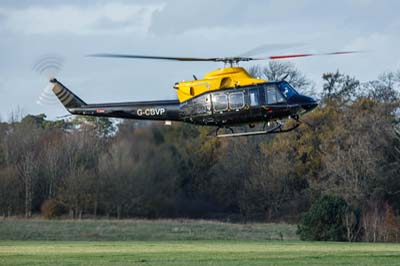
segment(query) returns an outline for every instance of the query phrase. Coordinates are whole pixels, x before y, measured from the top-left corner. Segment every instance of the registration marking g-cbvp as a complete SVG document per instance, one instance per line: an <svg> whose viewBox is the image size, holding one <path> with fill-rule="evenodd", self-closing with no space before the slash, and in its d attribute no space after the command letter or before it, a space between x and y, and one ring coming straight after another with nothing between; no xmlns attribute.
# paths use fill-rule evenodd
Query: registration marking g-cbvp
<svg viewBox="0 0 400 266"><path fill-rule="evenodd" d="M163 108L146 108L144 109L140 108L138 109L137 110L137 115L140 116L160 116L164 114L165 113L165 109Z"/></svg>

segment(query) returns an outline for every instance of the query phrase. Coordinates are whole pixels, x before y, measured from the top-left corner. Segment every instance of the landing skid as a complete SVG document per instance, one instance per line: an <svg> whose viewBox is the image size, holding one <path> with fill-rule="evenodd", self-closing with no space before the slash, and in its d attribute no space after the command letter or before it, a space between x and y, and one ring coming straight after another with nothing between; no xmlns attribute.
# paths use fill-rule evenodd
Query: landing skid
<svg viewBox="0 0 400 266"><path fill-rule="evenodd" d="M295 125L290 128L286 129L281 128L283 127L284 123L280 121L275 121L273 126L272 127L272 128L259 131L254 131L244 132L234 133L233 128L228 128L230 129L232 133L226 134L218 134L219 128L215 131L216 137L221 138L236 137L249 136L264 135L271 134L275 134L289 132L299 127L300 125L299 121L297 120L296 119L297 123ZM265 129L265 124L264 127Z"/></svg>

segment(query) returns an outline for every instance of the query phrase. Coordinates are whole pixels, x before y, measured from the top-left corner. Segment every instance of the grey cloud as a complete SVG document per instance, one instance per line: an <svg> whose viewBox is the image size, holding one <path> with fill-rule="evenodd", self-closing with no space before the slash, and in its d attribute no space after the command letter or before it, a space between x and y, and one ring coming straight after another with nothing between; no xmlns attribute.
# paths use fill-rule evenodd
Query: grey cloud
<svg viewBox="0 0 400 266"><path fill-rule="evenodd" d="M104 17L100 17L92 27L94 29L108 30L124 28L128 26L134 22L129 20L117 21L111 20L110 18Z"/></svg>
<svg viewBox="0 0 400 266"><path fill-rule="evenodd" d="M151 16L154 11L162 8L162 5L137 4L119 3L115 3L117 2L103 5L95 5L92 7L83 7L75 5L65 5L54 7L41 7L37 6L33 7L0 9L0 14L5 15L3 29L13 32L17 32L25 34L43 34L54 33L85 34L104 34L134 32L146 32L150 24Z"/></svg>
<svg viewBox="0 0 400 266"><path fill-rule="evenodd" d="M88 7L92 6L108 4L112 2L118 3L135 4L139 4L162 3L162 0L120 0L116 1L102 0L57 0L58 1L52 0L17 0L19 1L13 0L0 0L0 8L15 8L38 7L56 7L64 5L73 5L83 7Z"/></svg>
<svg viewBox="0 0 400 266"><path fill-rule="evenodd" d="M239 19L241 12L241 7L240 3L244 1L234 0L229 1L229 4L223 1L216 1L206 0L204 1L172 1L167 3L163 10L155 12L153 15L150 31L156 34L172 34L181 33L187 30L192 29L206 27L215 27L222 26L229 27L240 24L247 23Z"/></svg>
<svg viewBox="0 0 400 266"><path fill-rule="evenodd" d="M150 31L156 34L179 34L192 29L223 26L221 27L232 28L249 26L258 27L262 27L277 24L290 24L295 26L298 23L303 24L307 24L311 27L314 25L325 25L329 28L342 28L347 31L349 25L363 30L372 31L379 31L390 21L397 19L400 6L400 1L393 0L381 1L348 0L330 1L310 0L288 1L273 1L275 0L259 1L252 0L244 1L214 1L206 0L204 1L168 1L166 7L162 10L154 14Z"/></svg>

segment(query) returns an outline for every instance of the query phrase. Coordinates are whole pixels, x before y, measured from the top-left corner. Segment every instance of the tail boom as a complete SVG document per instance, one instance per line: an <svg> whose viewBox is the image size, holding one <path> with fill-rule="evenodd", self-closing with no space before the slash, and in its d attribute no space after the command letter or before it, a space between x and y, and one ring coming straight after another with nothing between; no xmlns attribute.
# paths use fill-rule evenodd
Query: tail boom
<svg viewBox="0 0 400 266"><path fill-rule="evenodd" d="M137 119L144 120L163 120L180 121L179 108L179 101L150 101L148 102L134 102L116 103L94 104L90 104L80 108L73 108L68 110L74 114L94 116L121 118Z"/></svg>
<svg viewBox="0 0 400 266"><path fill-rule="evenodd" d="M71 114L82 115L105 117L123 118L147 120L162 120L181 121L180 108L180 104L178 100L149 101L137 102L108 103L96 104L87 104L63 85L55 79L52 79L51 82L54 83L53 91L61 102Z"/></svg>

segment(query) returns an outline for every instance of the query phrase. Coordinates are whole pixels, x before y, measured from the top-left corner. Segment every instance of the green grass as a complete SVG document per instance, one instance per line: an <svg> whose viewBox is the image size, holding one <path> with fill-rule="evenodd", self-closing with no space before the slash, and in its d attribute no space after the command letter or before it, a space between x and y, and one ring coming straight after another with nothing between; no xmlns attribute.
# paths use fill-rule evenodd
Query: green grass
<svg viewBox="0 0 400 266"><path fill-rule="evenodd" d="M100 265L183 265L188 266L211 265L291 265L295 266L308 265L400 265L400 244L343 243L321 242L302 242L297 239L295 225L281 224L237 224L208 221L180 220L84 220L80 221L66 220L49 221L41 220L6 219L0 221L0 266L36 266L54 265L59 266Z"/></svg>
<svg viewBox="0 0 400 266"><path fill-rule="evenodd" d="M293 265L297 266L306 265L400 265L400 245L394 244L369 244L359 243L355 244L341 243L282 241L223 241L126 241L118 242L76 241L72 242L56 241L0 241L0 264L9 266L18 265L55 265L59 266L66 265L70 266L75 265L166 265L176 266L181 265L189 266L208 265Z"/></svg>
<svg viewBox="0 0 400 266"><path fill-rule="evenodd" d="M86 220L57 220L53 221L33 219L34 220L14 219L0 220L0 240L44 240L81 241L123 241L134 240L282 240L297 240L296 229L296 225L280 224L264 224L260 223L238 224L199 220Z"/></svg>

